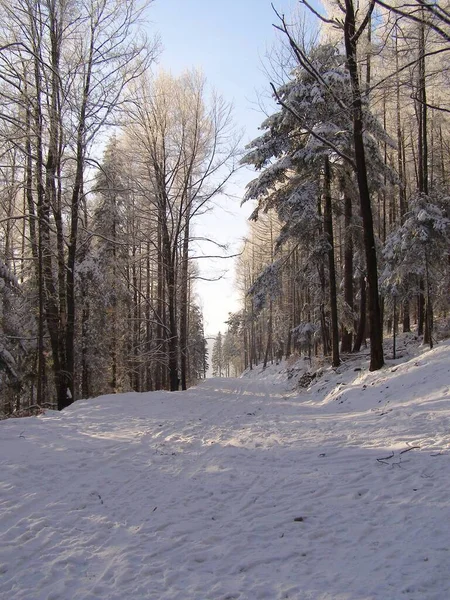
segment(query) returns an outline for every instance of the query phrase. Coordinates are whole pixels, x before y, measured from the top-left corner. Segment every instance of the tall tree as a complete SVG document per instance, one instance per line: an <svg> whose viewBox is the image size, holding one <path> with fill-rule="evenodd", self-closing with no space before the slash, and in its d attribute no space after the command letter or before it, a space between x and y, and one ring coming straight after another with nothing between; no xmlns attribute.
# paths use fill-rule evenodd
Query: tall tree
<svg viewBox="0 0 450 600"><path fill-rule="evenodd" d="M215 94L207 99L205 79L199 73L191 72L176 78L164 73L152 80L143 77L136 90L136 106L128 135L134 147L139 149L140 156L137 160L142 169L141 185L150 187L146 197L156 210L158 217L158 245L160 277L159 283L161 300L167 304L167 319L160 317L168 326L165 330L167 348L169 385L171 390L178 390L180 381L184 390L187 384L187 361L188 301L189 271L188 266L191 235L191 223L223 189L235 169L235 158L237 150L237 140L232 132L231 107Z"/></svg>
<svg viewBox="0 0 450 600"><path fill-rule="evenodd" d="M211 360L212 362L213 376L218 377L222 377L224 373L224 368L223 345L223 337L220 331L216 336L213 347Z"/></svg>

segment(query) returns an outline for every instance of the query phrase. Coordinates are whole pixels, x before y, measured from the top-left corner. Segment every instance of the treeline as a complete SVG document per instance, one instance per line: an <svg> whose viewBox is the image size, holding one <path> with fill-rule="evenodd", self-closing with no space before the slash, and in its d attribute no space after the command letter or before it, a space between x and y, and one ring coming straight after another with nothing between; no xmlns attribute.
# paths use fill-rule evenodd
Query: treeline
<svg viewBox="0 0 450 600"><path fill-rule="evenodd" d="M85 2L61 0L14 0L0 3L0 144L1 148L0 217L0 412L8 413L29 407L50 405L62 409L80 397L127 390L184 389L206 374L207 358L202 315L195 297L194 220L220 191L235 168L236 141L233 134L230 107L217 95L208 93L204 77L193 71L177 77L164 74L150 76L149 68L158 52L158 43L146 37L141 25L146 7L134 1L92 0Z"/></svg>
<svg viewBox="0 0 450 600"><path fill-rule="evenodd" d="M373 371L384 365L383 335L415 330L425 343L433 346L435 319L448 313L450 297L450 152L448 79L450 71L450 15L447 5L413 2L406 5L371 1L356 8L351 0L329 4L326 17L303 3L322 23L321 39L314 43L298 34L305 28L290 26L283 15L277 15L283 46L274 59L279 73L289 74L271 88L279 109L262 123L262 134L248 146L243 162L254 167L260 173L248 186L244 200L257 202L237 272L237 281L243 295L242 310L230 315L228 330L222 339L222 371L238 371L297 353L328 355L334 367L340 365L341 353L358 352L368 338L370 342L370 367Z"/></svg>

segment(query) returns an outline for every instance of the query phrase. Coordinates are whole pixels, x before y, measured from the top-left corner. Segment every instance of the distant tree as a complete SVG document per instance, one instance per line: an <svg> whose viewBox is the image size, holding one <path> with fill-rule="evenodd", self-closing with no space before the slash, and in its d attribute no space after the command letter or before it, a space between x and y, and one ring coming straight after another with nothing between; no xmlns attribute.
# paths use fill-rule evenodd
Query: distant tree
<svg viewBox="0 0 450 600"><path fill-rule="evenodd" d="M216 377L222 377L224 373L224 368L223 345L223 337L220 331L216 337L214 342L211 359L212 363L213 375Z"/></svg>
<svg viewBox="0 0 450 600"><path fill-rule="evenodd" d="M229 327L227 331L223 336L222 351L225 375L228 377L232 376L237 377L240 371L239 366L240 348L239 339Z"/></svg>
<svg viewBox="0 0 450 600"><path fill-rule="evenodd" d="M187 366L187 381L189 385L193 385L199 380L206 378L206 373L208 369L208 360L207 342L204 335L203 320L203 316L200 309L196 304L192 304L189 309L188 338L187 358L186 362Z"/></svg>

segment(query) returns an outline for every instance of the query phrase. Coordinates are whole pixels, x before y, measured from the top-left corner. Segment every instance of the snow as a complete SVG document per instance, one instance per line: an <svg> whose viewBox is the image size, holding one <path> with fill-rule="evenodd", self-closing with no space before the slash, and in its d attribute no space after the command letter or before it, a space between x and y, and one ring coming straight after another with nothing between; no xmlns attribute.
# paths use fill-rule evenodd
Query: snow
<svg viewBox="0 0 450 600"><path fill-rule="evenodd" d="M391 362L380 372L368 373L366 364L349 361L335 372L326 367L308 389L292 391L281 366L273 365L262 373L260 367L241 379L212 379L187 392L126 394L79 401L60 413L50 411L41 416L0 422L0 598L7 600L255 600L259 599L338 600L441 600L450 599L450 453L450 342L445 342L408 360Z"/></svg>

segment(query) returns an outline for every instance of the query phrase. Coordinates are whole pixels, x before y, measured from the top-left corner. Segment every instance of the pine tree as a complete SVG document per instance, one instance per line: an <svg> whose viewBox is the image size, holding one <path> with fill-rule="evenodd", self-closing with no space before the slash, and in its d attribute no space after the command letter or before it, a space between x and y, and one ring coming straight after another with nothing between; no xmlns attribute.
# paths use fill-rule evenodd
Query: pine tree
<svg viewBox="0 0 450 600"><path fill-rule="evenodd" d="M438 204L448 207L449 198L435 198L422 194L418 194L410 200L410 208L401 227L388 237L384 251L386 264L382 277L383 286L389 298L393 301L398 301L410 300L413 296L424 293L426 302L426 329L428 336L423 340L433 346L433 300L440 281L446 278L447 265L442 260L442 256L446 256L450 242L450 221ZM424 284L424 290L420 290L422 280Z"/></svg>
<svg viewBox="0 0 450 600"><path fill-rule="evenodd" d="M274 92L281 107L280 111L266 120L261 127L267 131L250 144L243 162L262 170L261 175L248 186L244 200L256 199L258 204L251 218L257 219L261 211L276 210L283 227L276 243L278 248L292 240L307 256L305 270L311 269L318 280L317 288L322 290L322 298L315 302L321 307L319 320L325 354L329 352L328 321L325 311L327 300L330 308L332 361L336 367L339 363L338 336L338 302L336 284L336 263L334 248L332 186L343 191L347 202L358 193L358 178L351 173L351 168L356 169L353 134L355 125L347 108L352 102L351 78L346 67L346 60L333 45L321 45L311 51L308 56L304 55L301 63L290 81ZM364 105L363 114L365 128L364 145L370 157L370 190L376 190L389 172L384 166L377 145L379 139L391 143L378 121ZM268 284L268 276L263 274L250 291L261 295ZM328 265L328 283L326 279L325 257ZM266 269L268 274L271 268L270 264ZM353 244L348 246L353 253ZM353 298L350 292L346 297ZM349 261L350 268L354 265Z"/></svg>
<svg viewBox="0 0 450 600"><path fill-rule="evenodd" d="M218 377L222 377L224 373L224 369L223 346L223 337L220 331L216 337L214 342L211 361L212 361L213 376Z"/></svg>

